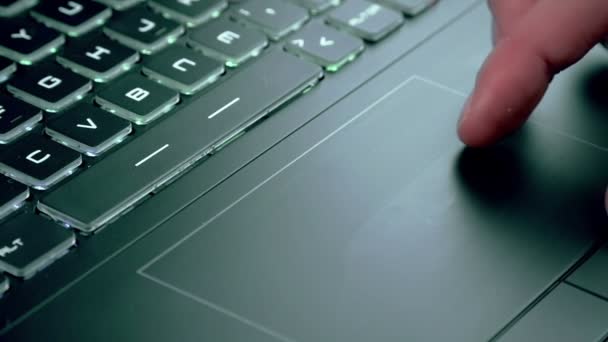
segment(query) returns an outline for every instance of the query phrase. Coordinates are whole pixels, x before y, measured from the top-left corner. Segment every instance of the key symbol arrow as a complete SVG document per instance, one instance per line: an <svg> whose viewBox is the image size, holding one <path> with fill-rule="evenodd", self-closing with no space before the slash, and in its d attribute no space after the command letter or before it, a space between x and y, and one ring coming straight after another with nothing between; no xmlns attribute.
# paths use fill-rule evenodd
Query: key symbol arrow
<svg viewBox="0 0 608 342"><path fill-rule="evenodd" d="M93 129L91 130L97 129L97 125L89 118L87 118L87 120L88 124L77 124L77 127L82 128L89 129Z"/></svg>
<svg viewBox="0 0 608 342"><path fill-rule="evenodd" d="M329 39L328 39L324 36L323 35L320 39L320 45L323 47L333 46L336 43L333 40Z"/></svg>
<svg viewBox="0 0 608 342"><path fill-rule="evenodd" d="M305 41L302 39L296 39L291 41L292 44L300 47L300 48L304 47Z"/></svg>

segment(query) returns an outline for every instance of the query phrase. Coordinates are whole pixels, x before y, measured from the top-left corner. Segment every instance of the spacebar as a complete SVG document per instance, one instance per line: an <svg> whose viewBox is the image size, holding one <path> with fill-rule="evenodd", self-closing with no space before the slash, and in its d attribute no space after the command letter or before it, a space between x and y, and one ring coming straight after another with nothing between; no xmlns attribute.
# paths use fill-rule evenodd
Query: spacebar
<svg viewBox="0 0 608 342"><path fill-rule="evenodd" d="M84 232L91 232L108 222L184 169L189 164L210 152L274 109L318 82L323 71L317 66L280 51L275 51L267 54L174 114L125 146L43 198L37 206L41 211Z"/></svg>

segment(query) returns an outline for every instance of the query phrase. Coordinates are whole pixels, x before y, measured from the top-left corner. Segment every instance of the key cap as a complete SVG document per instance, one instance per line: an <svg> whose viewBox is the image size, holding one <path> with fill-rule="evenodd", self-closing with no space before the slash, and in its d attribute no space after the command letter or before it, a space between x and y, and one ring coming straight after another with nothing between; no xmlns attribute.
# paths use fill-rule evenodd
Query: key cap
<svg viewBox="0 0 608 342"><path fill-rule="evenodd" d="M234 6L233 16L237 19L249 24L265 32L272 40L277 40L290 33L300 28L308 19L308 14L306 10L300 7L284 1L285 0L251 0Z"/></svg>
<svg viewBox="0 0 608 342"><path fill-rule="evenodd" d="M6 293L9 289L10 286L8 278L2 274L0 274L0 297L2 297L4 293Z"/></svg>
<svg viewBox="0 0 608 342"><path fill-rule="evenodd" d="M39 1L35 0L0 0L0 17L8 17L13 16L35 5Z"/></svg>
<svg viewBox="0 0 608 342"><path fill-rule="evenodd" d="M23 19L13 19L9 20L4 20L0 21L0 55L7 57L19 63L26 65L30 65L55 52L65 41L64 36L59 33L40 24Z"/></svg>
<svg viewBox="0 0 608 342"><path fill-rule="evenodd" d="M309 10L311 14L315 15L320 13L332 7L340 5L340 0L291 0L300 6L305 8Z"/></svg>
<svg viewBox="0 0 608 342"><path fill-rule="evenodd" d="M0 56L0 83L5 81L10 78L10 77L17 69L16 64L12 61L6 58Z"/></svg>
<svg viewBox="0 0 608 342"><path fill-rule="evenodd" d="M409 16L415 16L421 13L429 8L438 2L438 0L378 0L376 1L391 7L392 7L404 13Z"/></svg>
<svg viewBox="0 0 608 342"><path fill-rule="evenodd" d="M0 144L5 144L10 142L22 135L33 128L38 123L43 119L43 115L39 109L29 104L19 100L13 97L0 94Z"/></svg>
<svg viewBox="0 0 608 342"><path fill-rule="evenodd" d="M141 2L143 0L94 0L96 1L104 4L116 10L124 10L133 6Z"/></svg>
<svg viewBox="0 0 608 342"><path fill-rule="evenodd" d="M13 144L10 149L4 151L0 156L0 171L12 178L20 182L39 190L45 190L66 177L73 173L76 168L83 162L80 154L62 145L38 135L33 135L20 140Z"/></svg>
<svg viewBox="0 0 608 342"><path fill-rule="evenodd" d="M317 83L323 74L320 67L292 56L281 51L275 50L249 65L165 120L98 163L45 197L37 204L40 210L85 232L91 232L103 225L156 188L180 173L185 167L202 156L217 149L272 110L285 103ZM273 75L272 82L259 82L261 75ZM108 186L102 179L109 180L113 186Z"/></svg>
<svg viewBox="0 0 608 342"><path fill-rule="evenodd" d="M24 213L0 226L0 269L14 276L27 279L57 259L66 254L70 247L74 246L76 241L74 233L58 226L51 221L45 219L40 216L29 213Z"/></svg>
<svg viewBox="0 0 608 342"><path fill-rule="evenodd" d="M608 302L576 289L566 284L562 284L555 289L503 335L498 341L530 342L545 341L559 342L584 341L600 341L608 331Z"/></svg>
<svg viewBox="0 0 608 342"><path fill-rule="evenodd" d="M169 87L176 89L185 94L191 94L216 81L224 72L224 68L223 64L188 48L181 46L173 46L151 57L144 62L142 71L148 76Z"/></svg>
<svg viewBox="0 0 608 342"><path fill-rule="evenodd" d="M200 50L205 54L212 57L223 61L229 67L236 67L252 57L258 56L261 52L269 43L263 34L245 27L226 18L221 18L210 22L190 31L188 38L188 44L194 48Z"/></svg>
<svg viewBox="0 0 608 342"><path fill-rule="evenodd" d="M285 46L286 50L298 56L301 56L323 66L327 71L332 72L338 71L345 64L355 59L357 55L363 51L364 45L362 41L349 35L335 30L327 26L315 23L308 26L291 37Z"/></svg>
<svg viewBox="0 0 608 342"><path fill-rule="evenodd" d="M118 41L127 46L134 48L144 54L151 54L162 49L172 42L176 41L179 36L184 33L184 28L176 22L166 19L160 15L152 12L143 7L138 7L116 14L103 29L108 36Z"/></svg>
<svg viewBox="0 0 608 342"><path fill-rule="evenodd" d="M89 39L80 39L69 41L62 54L57 56L57 61L64 66L75 72L91 79L97 82L106 82L129 70L139 59L139 53L102 35Z"/></svg>
<svg viewBox="0 0 608 342"><path fill-rule="evenodd" d="M111 15L111 10L107 7L99 3L85 0L45 0L30 13L33 17L47 26L58 30L70 36L78 36L88 32L97 27L102 25Z"/></svg>
<svg viewBox="0 0 608 342"><path fill-rule="evenodd" d="M145 125L172 109L175 104L179 102L179 97L178 93L138 74L130 74L112 83L112 85L106 88L96 95L96 101L103 108L115 114L133 122L138 125Z"/></svg>
<svg viewBox="0 0 608 342"><path fill-rule="evenodd" d="M605 298L608 298L608 246L605 246L599 250L577 270L568 278L568 282L592 292Z"/></svg>
<svg viewBox="0 0 608 342"><path fill-rule="evenodd" d="M345 3L341 6L331 12L328 17L329 23L368 41L375 42L379 41L400 26L403 22L403 18L401 14L397 12L366 0L353 0Z"/></svg>
<svg viewBox="0 0 608 342"><path fill-rule="evenodd" d="M76 150L89 156L97 156L123 141L132 132L132 127L129 122L107 112L91 104L86 103L82 103L73 107L47 123L46 133L55 140Z"/></svg>
<svg viewBox="0 0 608 342"><path fill-rule="evenodd" d="M51 112L56 112L79 100L88 92L92 89L92 82L86 78L57 65L51 64L37 66L30 69L9 81L7 89L17 97L44 110Z"/></svg>
<svg viewBox="0 0 608 342"><path fill-rule="evenodd" d="M23 203L29 196L29 190L26 186L16 182L4 176L0 175L0 218L4 217L9 213L15 210L20 207Z"/></svg>
<svg viewBox="0 0 608 342"><path fill-rule="evenodd" d="M150 2L150 6L156 9L169 17L182 23L190 27L196 26L214 17L218 17L221 12L228 6L227 0L208 0L204 1L190 0L154 0Z"/></svg>

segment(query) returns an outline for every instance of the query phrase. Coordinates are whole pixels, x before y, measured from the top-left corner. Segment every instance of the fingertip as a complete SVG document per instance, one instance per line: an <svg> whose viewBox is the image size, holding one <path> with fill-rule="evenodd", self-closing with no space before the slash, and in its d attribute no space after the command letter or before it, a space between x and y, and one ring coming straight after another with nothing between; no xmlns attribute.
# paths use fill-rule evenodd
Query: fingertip
<svg viewBox="0 0 608 342"><path fill-rule="evenodd" d="M470 97L465 103L461 112L457 130L458 138L465 144L470 147L484 147L495 143L501 136L500 132L496 132L494 125L489 124L484 116L483 109L477 108L472 105L473 100Z"/></svg>
<svg viewBox="0 0 608 342"><path fill-rule="evenodd" d="M463 120L459 123L457 132L460 140L467 146L476 148L481 147L487 146L493 143L494 139L486 133L486 130L482 129L476 129L474 125L469 124L466 120Z"/></svg>
<svg viewBox="0 0 608 342"><path fill-rule="evenodd" d="M539 102L546 90L551 79L543 59L522 48L510 39L505 39L499 43L481 68L474 90L462 110L461 117L458 127L458 134L461 140L466 144L473 147L480 147L492 144L514 131L523 124Z"/></svg>
<svg viewBox="0 0 608 342"><path fill-rule="evenodd" d="M485 129L479 129L477 126L479 125L474 121L470 120L471 115L470 108L471 98L469 97L465 103L461 112L457 131L459 139L466 145L470 147L482 147L486 145L487 138L484 133Z"/></svg>

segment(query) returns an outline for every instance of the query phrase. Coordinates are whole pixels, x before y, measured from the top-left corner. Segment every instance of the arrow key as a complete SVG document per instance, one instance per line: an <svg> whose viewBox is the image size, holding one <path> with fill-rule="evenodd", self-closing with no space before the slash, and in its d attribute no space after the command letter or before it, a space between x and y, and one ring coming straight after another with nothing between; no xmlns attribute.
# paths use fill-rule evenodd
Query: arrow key
<svg viewBox="0 0 608 342"><path fill-rule="evenodd" d="M340 32L323 24L314 23L309 25L301 31L290 38L285 45L285 49L289 52L302 57L320 65L330 72L334 72L338 70L345 64L355 59L364 49L364 45L361 40L348 34Z"/></svg>
<svg viewBox="0 0 608 342"><path fill-rule="evenodd" d="M71 108L49 122L46 128L46 133L55 140L89 156L96 156L104 152L123 141L132 131L132 126L129 122L105 111L100 108L88 103L82 103Z"/></svg>

